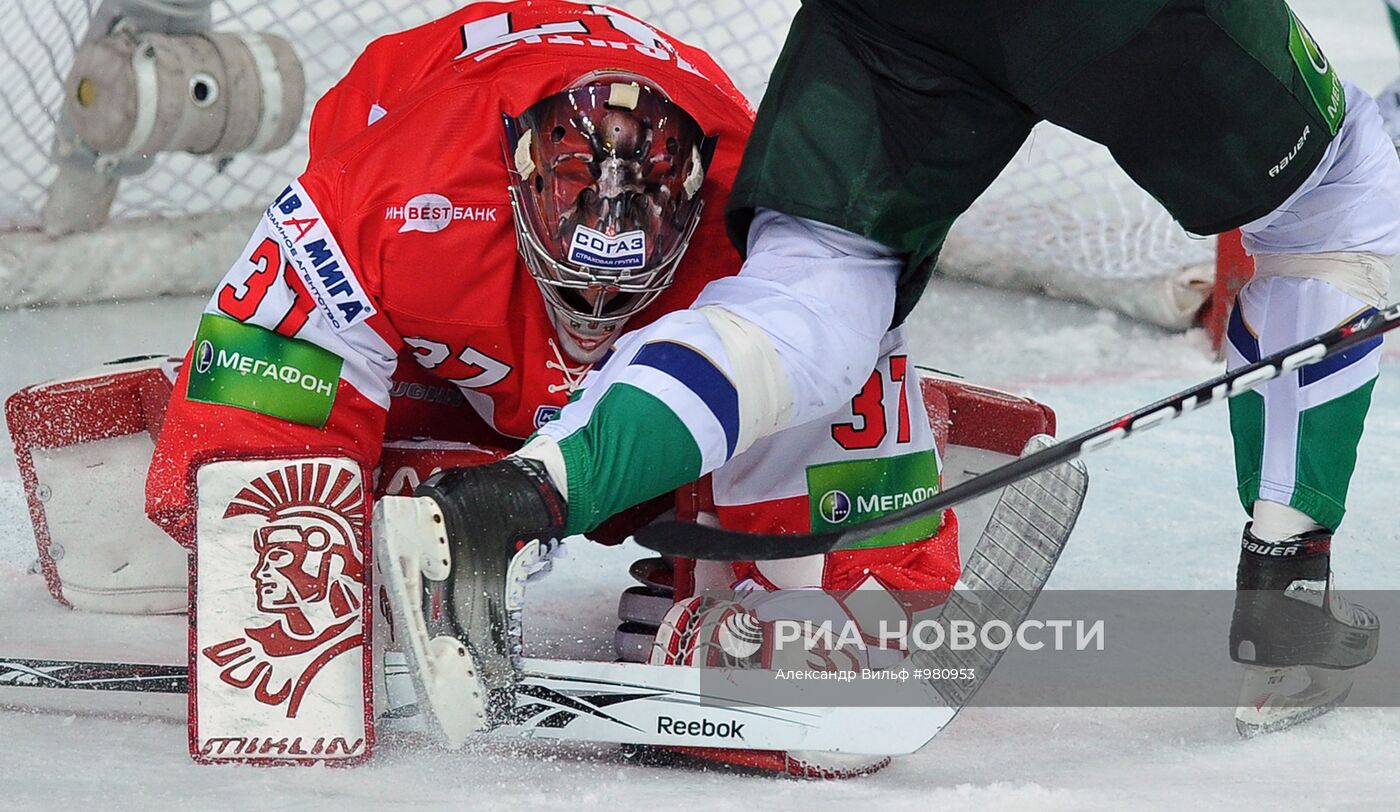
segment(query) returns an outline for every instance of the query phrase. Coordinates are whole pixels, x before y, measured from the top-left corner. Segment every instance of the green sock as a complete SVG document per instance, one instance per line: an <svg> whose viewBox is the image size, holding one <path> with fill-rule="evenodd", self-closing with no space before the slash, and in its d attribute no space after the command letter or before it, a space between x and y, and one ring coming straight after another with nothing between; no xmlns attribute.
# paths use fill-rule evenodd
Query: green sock
<svg viewBox="0 0 1400 812"><path fill-rule="evenodd" d="M1353 391L1303 411L1298 416L1295 479L1289 505L1330 530L1336 530L1343 518L1349 483L1356 466L1357 452L1375 383L1373 379ZM1247 513L1261 496L1262 461L1265 445L1265 400L1258 392L1247 392L1229 401L1230 422L1234 445L1239 498Z"/></svg>
<svg viewBox="0 0 1400 812"><path fill-rule="evenodd" d="M586 424L558 442L566 467L568 490L568 513L565 531L570 534L589 531L616 513L698 479L701 472L702 457L698 446L683 422L660 399L635 386L619 382L610 388L599 400Z"/></svg>

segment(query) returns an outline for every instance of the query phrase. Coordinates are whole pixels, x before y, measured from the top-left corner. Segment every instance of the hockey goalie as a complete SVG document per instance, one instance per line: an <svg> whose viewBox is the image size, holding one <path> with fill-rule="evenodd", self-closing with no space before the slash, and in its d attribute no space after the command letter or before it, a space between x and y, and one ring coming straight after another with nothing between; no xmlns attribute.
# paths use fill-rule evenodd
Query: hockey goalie
<svg viewBox="0 0 1400 812"><path fill-rule="evenodd" d="M392 617L373 573L416 551L373 536L370 519L378 499L425 521L424 541L444 519L409 497L518 450L617 352L638 353L627 337L640 325L703 300L706 285L736 274L741 262L720 217L750 129L753 114L741 94L709 56L613 8L539 0L472 5L423 27L378 39L314 109L307 171L278 192L244 249L210 297L183 358L129 359L85 376L27 388L7 408L29 496L44 573L54 598L87 611L191 614L191 750L199 760L354 760L369 755L376 719L421 711L453 746L467 729L559 727L521 696L463 698L437 683L458 673L415 671L418 697L391 696L384 661L415 642L404 618ZM753 443L708 478L587 528L590 543L613 544L662 514L749 531L793 534L863 522L933 493L941 483L1017 455L1032 436L1054 432L1053 413L1039 403L917 371L895 330L860 393L841 412ZM742 614L761 624L786 615L819 619L851 613L839 596L883 591L896 612L919 611L897 595L948 591L959 578L958 518L950 510L939 519L851 550L788 561L711 563L643 558L631 567L639 584L620 597L617 658L659 667L735 665L714 652L716 636ZM425 579L407 597L432 629L469 625L453 613L484 612L493 634L460 664L509 684L531 647L518 628L519 611L470 600L471 582ZM679 758L806 776L843 777L879 770L886 756L745 747L698 729L674 736L662 750ZM695 381L658 371L650 397L733 421L733 387L695 363ZM549 569L556 539L482 539L483 544L521 543L510 572L471 573L498 582ZM878 667L904 655L872 643L826 654L826 668ZM810 599L755 609L751 595L805 589ZM85 493L83 504L52 497L45 483L57 480ZM704 346L644 350L703 355ZM537 588L569 575L564 563ZM397 570L384 586L405 588Z"/></svg>

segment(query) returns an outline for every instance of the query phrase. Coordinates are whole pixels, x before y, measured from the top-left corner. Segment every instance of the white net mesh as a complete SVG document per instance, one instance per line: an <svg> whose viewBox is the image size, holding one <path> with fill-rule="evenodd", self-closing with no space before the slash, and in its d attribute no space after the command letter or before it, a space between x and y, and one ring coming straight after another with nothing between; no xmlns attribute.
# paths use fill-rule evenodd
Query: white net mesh
<svg viewBox="0 0 1400 812"><path fill-rule="evenodd" d="M944 258L945 269L1004 285L1045 288L1082 297L1087 286L1107 284L1107 304L1122 307L1122 282L1153 284L1182 268L1210 262L1212 244L1186 237L1163 210L1114 167L1107 151L1052 127L1041 127L999 180L958 226ZM99 0L0 0L0 101L5 113L0 119L0 232L35 229L56 169L49 155L62 95L62 82ZM378 35L420 24L461 5L451 0L417 0L409 4L384 0L214 0L214 29L273 32L290 40L305 66L309 105L344 72L364 45ZM210 158L162 153L149 172L123 180L111 216L117 221L154 217L180 218L257 208L305 164L305 123L288 146L266 155L239 155L222 171ZM798 0L709 0L620 0L617 4L678 37L706 47L755 102L760 98Z"/></svg>
<svg viewBox="0 0 1400 812"><path fill-rule="evenodd" d="M62 96L62 83L89 20L101 0L0 0L0 46L10 67L0 68L6 78L0 84L5 106L17 115L0 124L0 142L6 147L0 161L0 181L6 191L4 209L0 209L0 228L35 227L56 169L48 158ZM451 0L418 0L408 4L375 0L326 0L292 3L269 0L216 0L213 4L215 30L262 31L279 34L292 42L304 64L308 85L308 106L341 77L364 46L376 36L426 22L461 5ZM150 172L123 180L111 214L113 219L159 216L173 217L256 206L305 166L306 119L299 133L286 147L265 155L238 155L222 172L210 158L179 153L161 154ZM17 86L9 75L25 77Z"/></svg>

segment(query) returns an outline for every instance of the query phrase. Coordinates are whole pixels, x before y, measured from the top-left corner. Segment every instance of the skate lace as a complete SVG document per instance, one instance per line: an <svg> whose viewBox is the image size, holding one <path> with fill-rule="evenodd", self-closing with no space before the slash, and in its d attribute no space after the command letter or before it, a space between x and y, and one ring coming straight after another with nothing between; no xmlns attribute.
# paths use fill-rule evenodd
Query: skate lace
<svg viewBox="0 0 1400 812"><path fill-rule="evenodd" d="M550 337L548 344L555 356L555 361L546 360L545 365L547 369L560 371L564 379L564 384L552 384L547 386L547 390L551 395L562 391L571 396L578 390L592 366L591 362L574 366L570 366L554 339Z"/></svg>

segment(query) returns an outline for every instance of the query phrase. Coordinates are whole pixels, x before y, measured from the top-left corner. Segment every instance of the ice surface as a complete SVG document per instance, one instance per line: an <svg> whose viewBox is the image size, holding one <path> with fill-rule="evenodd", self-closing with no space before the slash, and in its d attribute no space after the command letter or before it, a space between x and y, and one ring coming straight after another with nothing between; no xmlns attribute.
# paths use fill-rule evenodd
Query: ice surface
<svg viewBox="0 0 1400 812"><path fill-rule="evenodd" d="M232 806L297 810L426 807L538 810L551 808L876 809L1121 809L1127 806L1223 808L1392 807L1400 792L1400 711L1347 708L1292 731L1245 742L1236 738L1229 709L971 709L923 751L868 779L839 784L817 784L637 766L609 746L493 743L452 755L390 738L372 764L351 771L195 767L188 760L178 701L154 700L137 717L75 694L68 709L39 713L0 709L0 796L13 808L203 809ZM1036 396L1058 410L1062 433L1082 429L1217 372L1202 334L1172 335L1073 305L938 280L911 325L915 356L920 362ZM1093 481L1083 515L1050 588L1230 588L1242 515L1235 498L1224 409L1213 407L1087 458ZM200 299L0 313L0 394L122 355L178 350L190 339ZM1379 589L1400 585L1400 523L1395 522L1395 461L1400 459L1400 363L1388 352L1333 563L1343 586ZM40 634L56 654L84 631L92 641L90 656L107 656L128 620L80 617L54 606L26 568L34 552L14 461L0 453L0 620L24 627L0 627L0 641ZM629 550L578 552L545 582L551 597L531 604L536 635L577 654L603 653ZM1294 4L1344 74L1376 89L1400 70L1400 61L1386 38L1381 0L1303 0ZM180 642L182 623L162 621L130 645L156 659Z"/></svg>
<svg viewBox="0 0 1400 812"><path fill-rule="evenodd" d="M1150 806L1261 804L1383 805L1400 793L1400 782L1391 766L1400 755L1400 712L1347 708L1296 731L1246 742L1237 741L1229 709L971 709L924 750L870 779L834 786L641 767L609 747L493 744L451 755L390 739L370 766L352 770L281 770L197 767L188 762L179 702L151 701L139 717L82 712L88 693L48 713L0 711L0 795L19 807L65 803L148 808L203 808L252 795L296 810L445 805L530 810L557 806L639 808L678 803L719 808L843 808L866 800L886 809L1030 808L1072 809ZM1072 305L938 281L914 330L917 358L1033 395L1057 409L1063 431L1076 431L1213 373L1202 334L1171 335ZM1224 410L1216 408L1190 416L1087 458L1093 480L1081 522L1052 580L1051 588L1230 588L1242 515L1234 497ZM198 299L0 315L0 344L7 358L0 379L4 391L117 354L168 350L187 340ZM1400 363L1386 361L1334 563L1343 584L1378 589L1400 583L1400 531L1393 520L1394 460L1400 458ZM531 604L536 638L583 655L605 652L629 550L594 554L579 549L540 585L550 598ZM107 656L124 620L80 617L51 605L38 577L22 573L34 551L16 473L8 458L0 469L0 617L24 616L26 628L54 629L53 651L66 648L76 623L91 624L92 657ZM137 650L154 658L180 644L179 621L145 635Z"/></svg>

